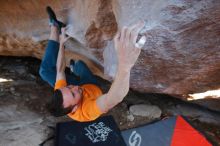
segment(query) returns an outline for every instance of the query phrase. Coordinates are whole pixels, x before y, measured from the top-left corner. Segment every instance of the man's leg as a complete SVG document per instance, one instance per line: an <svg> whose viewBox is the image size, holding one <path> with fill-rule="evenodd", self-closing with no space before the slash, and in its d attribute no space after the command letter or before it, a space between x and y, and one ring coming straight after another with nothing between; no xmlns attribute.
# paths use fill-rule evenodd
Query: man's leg
<svg viewBox="0 0 220 146"><path fill-rule="evenodd" d="M43 80L44 80L49 83L52 87L54 87L56 79L56 67L57 57L59 49L59 31L58 27L51 25L51 30L47 47L43 58L42 61L40 68L39 73Z"/></svg>
<svg viewBox="0 0 220 146"><path fill-rule="evenodd" d="M79 60L77 61L76 61L73 67L73 70L74 74L80 77L79 85L85 84L89 84L89 83L98 85L96 77L95 77L88 67L83 61Z"/></svg>

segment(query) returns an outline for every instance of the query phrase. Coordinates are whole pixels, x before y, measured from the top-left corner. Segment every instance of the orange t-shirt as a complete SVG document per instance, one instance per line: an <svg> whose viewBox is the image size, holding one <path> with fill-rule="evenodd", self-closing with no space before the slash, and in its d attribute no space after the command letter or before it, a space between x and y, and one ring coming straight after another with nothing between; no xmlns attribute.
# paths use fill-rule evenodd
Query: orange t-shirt
<svg viewBox="0 0 220 146"><path fill-rule="evenodd" d="M100 88L93 84L85 84L81 86L82 90L83 88L82 99L81 103L79 103L77 110L73 113L68 114L69 117L77 121L83 122L87 121L91 121L94 120L99 117L102 113L98 106L97 107L96 99L103 94ZM67 84L66 80L58 80L55 85L55 89L57 89L61 88L65 86L67 86Z"/></svg>

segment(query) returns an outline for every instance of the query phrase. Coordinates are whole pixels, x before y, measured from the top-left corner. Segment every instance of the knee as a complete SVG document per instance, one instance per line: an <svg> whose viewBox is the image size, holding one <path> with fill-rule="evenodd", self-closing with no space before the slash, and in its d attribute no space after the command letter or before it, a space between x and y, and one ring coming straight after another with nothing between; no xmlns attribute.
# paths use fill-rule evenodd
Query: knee
<svg viewBox="0 0 220 146"><path fill-rule="evenodd" d="M75 72L79 74L83 74L87 72L91 72L90 71L88 67L83 61L79 60L75 62L75 67L74 68Z"/></svg>
<svg viewBox="0 0 220 146"><path fill-rule="evenodd" d="M80 67L87 67L87 66L83 61L79 60L75 61L75 66Z"/></svg>

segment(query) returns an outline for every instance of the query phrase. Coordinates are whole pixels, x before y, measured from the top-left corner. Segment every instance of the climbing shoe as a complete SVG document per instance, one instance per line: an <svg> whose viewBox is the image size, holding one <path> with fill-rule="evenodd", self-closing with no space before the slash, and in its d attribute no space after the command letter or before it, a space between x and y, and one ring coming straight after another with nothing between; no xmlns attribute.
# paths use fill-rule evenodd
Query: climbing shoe
<svg viewBox="0 0 220 146"><path fill-rule="evenodd" d="M59 28L59 29L61 33L61 28L64 27L66 27L66 24L62 23L62 22L57 20L56 15L50 6L48 6L47 5L46 10L49 16L49 25L53 25Z"/></svg>

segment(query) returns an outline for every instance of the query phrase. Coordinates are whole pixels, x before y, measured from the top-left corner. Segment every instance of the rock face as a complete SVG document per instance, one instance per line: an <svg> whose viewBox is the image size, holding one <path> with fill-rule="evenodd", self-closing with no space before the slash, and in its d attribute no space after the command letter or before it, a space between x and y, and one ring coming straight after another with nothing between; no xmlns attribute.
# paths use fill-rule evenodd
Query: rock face
<svg viewBox="0 0 220 146"><path fill-rule="evenodd" d="M175 94L179 95L202 92L209 90L219 89L220 85L220 0L166 0L157 0L153 1L149 0L96 0L90 1L72 0L58 1L46 0L48 1L40 0L38 2L25 0L19 1L1 1L0 4L1 11L0 12L1 19L0 28L0 55L27 56L33 56L38 58L42 58L45 45L41 41L47 39L49 31L47 16L45 12L45 6L50 5L54 8L61 20L68 21L68 34L74 38L71 44L70 51L74 52L67 57L77 57L86 60L93 69L102 77L102 66L106 76L114 76L117 66L117 59L114 50L112 39L119 28L125 25L129 25L136 22L141 18L147 21L148 29L145 34L148 39L139 58L131 73L131 88L135 89L142 92L151 92ZM80 46L80 50L76 47L72 46Z"/></svg>

